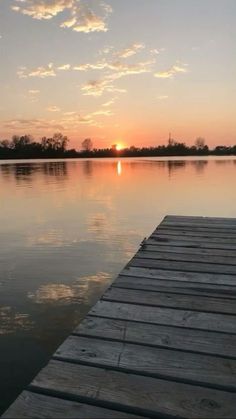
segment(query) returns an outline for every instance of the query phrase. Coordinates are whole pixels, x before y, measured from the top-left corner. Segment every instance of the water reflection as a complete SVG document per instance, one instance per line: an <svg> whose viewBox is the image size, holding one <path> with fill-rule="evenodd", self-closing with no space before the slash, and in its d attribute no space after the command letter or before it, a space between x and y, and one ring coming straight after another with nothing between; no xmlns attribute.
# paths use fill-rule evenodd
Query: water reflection
<svg viewBox="0 0 236 419"><path fill-rule="evenodd" d="M208 164L208 161L206 160L198 160L200 161L191 162L191 163L194 167L196 171L199 175L203 173L206 168Z"/></svg>
<svg viewBox="0 0 236 419"><path fill-rule="evenodd" d="M93 162L91 160L87 160L82 162L83 172L86 177L91 178L93 174Z"/></svg>
<svg viewBox="0 0 236 419"><path fill-rule="evenodd" d="M47 177L54 177L59 180L62 178L66 178L67 174L67 162L65 161L56 162L52 162L32 163L20 163L4 164L0 164L0 169L1 175L5 178L14 177L17 182L32 182L38 173L41 177L43 173Z"/></svg>
<svg viewBox="0 0 236 419"><path fill-rule="evenodd" d="M28 313L23 313L15 312L15 311L12 307L8 306L2 306L0 309L0 335L5 335L14 334L18 329L26 331L32 329L33 327L33 323L30 319L30 317Z"/></svg>
<svg viewBox="0 0 236 419"><path fill-rule="evenodd" d="M143 239L149 235L166 214L195 215L236 217L236 202L235 179L236 159L215 160L211 159L150 159L47 161L0 163L0 189L1 193L0 208L0 307L0 355L2 362L0 389L0 410L17 395L17 385L19 391L45 362L65 336L72 330L134 253ZM16 360L16 348L23 343L27 369L22 367L22 355ZM14 371L9 371L8 365L14 362ZM13 380L16 387L12 387Z"/></svg>
<svg viewBox="0 0 236 419"><path fill-rule="evenodd" d="M122 166L121 161L118 161L117 164L117 173L119 177L122 173Z"/></svg>
<svg viewBox="0 0 236 419"><path fill-rule="evenodd" d="M89 302L91 295L92 288L97 284L102 287L110 282L111 278L110 274L104 272L100 272L95 275L81 277L70 285L54 283L42 285L39 289L34 292L28 292L28 298L32 300L38 304L46 304L67 305L76 302L84 301L85 303Z"/></svg>

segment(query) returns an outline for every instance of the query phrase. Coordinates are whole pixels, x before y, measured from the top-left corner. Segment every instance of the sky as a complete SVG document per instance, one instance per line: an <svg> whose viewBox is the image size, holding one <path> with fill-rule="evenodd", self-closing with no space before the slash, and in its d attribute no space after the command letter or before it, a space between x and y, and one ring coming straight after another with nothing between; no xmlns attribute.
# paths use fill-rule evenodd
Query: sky
<svg viewBox="0 0 236 419"><path fill-rule="evenodd" d="M44 135L51 136L56 132L61 132L70 138L70 146L79 149L84 138L91 138L95 147L102 148L117 143L127 146L154 146L167 143L170 131L173 139L192 145L197 137L202 136L210 146L236 144L235 120L236 98L236 55L235 50L236 28L236 0L0 0L0 139L10 138L14 135L32 134L37 141Z"/></svg>

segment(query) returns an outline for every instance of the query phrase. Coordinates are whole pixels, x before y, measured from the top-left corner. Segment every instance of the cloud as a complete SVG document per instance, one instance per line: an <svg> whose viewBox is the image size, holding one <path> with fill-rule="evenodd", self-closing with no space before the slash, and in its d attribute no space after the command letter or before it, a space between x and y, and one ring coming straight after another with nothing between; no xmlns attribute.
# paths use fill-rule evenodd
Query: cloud
<svg viewBox="0 0 236 419"><path fill-rule="evenodd" d="M151 61L149 60L150 61L141 62L134 64L125 64L120 61L116 61L110 64L108 68L117 72L113 77L111 75L111 78L116 79L129 75L134 74L148 73L152 71L152 64L156 63L152 59Z"/></svg>
<svg viewBox="0 0 236 419"><path fill-rule="evenodd" d="M49 106L47 109L47 111L52 112L59 112L61 109L57 106Z"/></svg>
<svg viewBox="0 0 236 419"><path fill-rule="evenodd" d="M106 78L102 80L93 80L88 82L82 86L81 90L84 92L83 95L98 97L102 95L105 92L111 92L124 93L127 91L124 89L118 88L114 86L112 79L111 79L107 77L108 78Z"/></svg>
<svg viewBox="0 0 236 419"><path fill-rule="evenodd" d="M4 127L11 130L15 131L17 130L21 131L26 129L30 131L31 130L61 130L63 131L65 129L63 125L54 120L37 119L27 119L21 118L23 119L11 119L4 122Z"/></svg>
<svg viewBox="0 0 236 419"><path fill-rule="evenodd" d="M120 77L124 75L131 74L136 74L146 72L151 72L150 65L154 63L154 61L150 61L142 62L134 64L125 64L118 60L117 61L109 62L103 60L96 63L92 64L89 63L76 66L73 67L74 70L80 71L97 70L101 70L106 69L111 70L117 72L117 74L120 73ZM113 77L116 78L120 78L116 76L115 76Z"/></svg>
<svg viewBox="0 0 236 419"><path fill-rule="evenodd" d="M51 19L56 16L60 13L67 9L72 9L74 2L74 0L15 0L16 4L12 6L12 10L19 12L23 14L31 17L38 20L46 19L47 20Z"/></svg>
<svg viewBox="0 0 236 419"><path fill-rule="evenodd" d="M69 116L74 115L77 113L74 111L67 111L69 112L64 112L64 114L62 115Z"/></svg>
<svg viewBox="0 0 236 419"><path fill-rule="evenodd" d="M107 117L112 115L111 111L107 110L108 111L102 110L98 110L86 115L82 115L79 113L72 111L74 112L66 112L64 113L64 117L62 120L62 122L66 129L70 129L80 125L83 124L83 125L96 126L96 127L101 128L102 126L101 122L96 121L96 116L103 116Z"/></svg>
<svg viewBox="0 0 236 419"><path fill-rule="evenodd" d="M142 62L135 64L125 64L120 61L110 62L103 61L96 64L86 64L75 68L80 70L85 69L104 68L114 71L113 72L105 76L105 78L98 80L92 80L83 85L81 89L84 95L97 96L101 96L105 92L126 92L126 90L115 87L114 84L115 81L125 76L137 74L147 73L152 71L151 68L152 64L156 61L150 61Z"/></svg>
<svg viewBox="0 0 236 419"><path fill-rule="evenodd" d="M88 63L84 64L81 64L73 67L73 70L80 71L97 70L102 70L106 68L109 68L108 63L104 60L103 60L93 64Z"/></svg>
<svg viewBox="0 0 236 419"><path fill-rule="evenodd" d="M71 66L70 64L66 64L62 65L58 67L57 66L57 70L62 70L63 71L70 70Z"/></svg>
<svg viewBox="0 0 236 419"><path fill-rule="evenodd" d="M40 92L40 90L29 90L28 92L29 94L34 96L39 94Z"/></svg>
<svg viewBox="0 0 236 419"><path fill-rule="evenodd" d="M158 78L162 78L166 79L173 78L175 74L180 73L187 73L188 69L187 71L186 65L183 66L183 65L177 63L177 64L172 66L170 69L163 71L155 73L154 76Z"/></svg>
<svg viewBox="0 0 236 419"><path fill-rule="evenodd" d="M160 53L161 52L157 49L151 49L150 52L151 55L159 55Z"/></svg>
<svg viewBox="0 0 236 419"><path fill-rule="evenodd" d="M99 51L98 55L102 55L104 54L106 55L110 53L114 48L114 46L105 46L104 48Z"/></svg>
<svg viewBox="0 0 236 419"><path fill-rule="evenodd" d="M114 104L114 103L117 98L115 98L111 99L111 100L106 102L101 105L104 107L109 107Z"/></svg>
<svg viewBox="0 0 236 419"><path fill-rule="evenodd" d="M39 102L38 101L38 97L40 93L40 90L37 90L31 89L29 90L28 91L28 96L24 96L28 99L29 98L31 103Z"/></svg>
<svg viewBox="0 0 236 419"><path fill-rule="evenodd" d="M73 31L86 33L93 32L98 32L100 31L105 32L108 30L107 25L107 18L112 12L111 6L102 2L97 1L96 4L96 11L89 8L89 0L13 0L15 1L12 7L12 10L37 20L51 20L63 12L69 13L69 17L60 23L60 27L73 30ZM93 9L95 6L93 3Z"/></svg>
<svg viewBox="0 0 236 419"><path fill-rule="evenodd" d="M162 96L158 96L159 101L160 100L164 100L168 99L168 96L166 95L160 95Z"/></svg>
<svg viewBox="0 0 236 419"><path fill-rule="evenodd" d="M122 50L123 51L118 52L117 55L120 58L126 58L130 57L134 55L141 50L145 48L145 45L142 43L134 43L134 44L127 48Z"/></svg>
<svg viewBox="0 0 236 419"><path fill-rule="evenodd" d="M20 67L17 73L17 74L20 78L39 77L37 78L55 77L56 75L54 68L52 63L50 63L45 67L41 66L36 68L32 70L29 70L25 67Z"/></svg>
<svg viewBox="0 0 236 419"><path fill-rule="evenodd" d="M92 11L88 9L86 11L82 11L84 12L76 19L76 23L73 25L71 25L73 29L73 31L80 32L88 33L91 32L107 32L108 28L107 28L105 19L104 18L97 15ZM65 21L63 25L62 23L62 27L65 27Z"/></svg>
<svg viewBox="0 0 236 419"><path fill-rule="evenodd" d="M97 111L96 111L88 115L89 116L111 116L114 114L109 110L99 110Z"/></svg>
<svg viewBox="0 0 236 419"><path fill-rule="evenodd" d="M101 96L104 92L105 91L109 91L109 89L113 87L111 82L109 80L105 79L103 80L92 80L83 85L81 89L84 95L97 96Z"/></svg>

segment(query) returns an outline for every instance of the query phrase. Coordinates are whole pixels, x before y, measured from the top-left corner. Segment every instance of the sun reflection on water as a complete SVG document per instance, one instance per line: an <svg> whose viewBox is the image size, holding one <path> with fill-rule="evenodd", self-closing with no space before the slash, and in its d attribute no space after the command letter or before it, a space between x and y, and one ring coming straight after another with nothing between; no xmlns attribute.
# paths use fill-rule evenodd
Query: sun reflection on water
<svg viewBox="0 0 236 419"><path fill-rule="evenodd" d="M122 166L121 161L118 161L117 164L117 173L119 177L122 173Z"/></svg>

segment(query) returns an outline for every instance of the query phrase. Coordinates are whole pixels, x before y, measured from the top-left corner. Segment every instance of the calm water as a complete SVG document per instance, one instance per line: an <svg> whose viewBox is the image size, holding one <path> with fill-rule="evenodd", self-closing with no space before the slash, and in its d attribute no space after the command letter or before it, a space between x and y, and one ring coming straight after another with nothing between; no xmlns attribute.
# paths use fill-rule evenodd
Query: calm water
<svg viewBox="0 0 236 419"><path fill-rule="evenodd" d="M150 159L128 160L110 160L7 162L0 163L0 311L0 351L1 369L0 392L0 412L8 405L46 362L52 353L95 302L123 266L131 257L144 237L149 235L166 214L222 216L236 217L236 159L184 159L166 160Z"/></svg>

